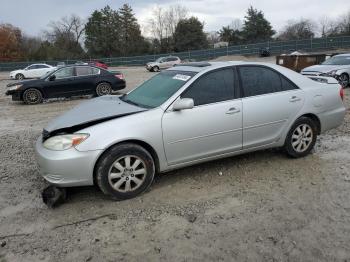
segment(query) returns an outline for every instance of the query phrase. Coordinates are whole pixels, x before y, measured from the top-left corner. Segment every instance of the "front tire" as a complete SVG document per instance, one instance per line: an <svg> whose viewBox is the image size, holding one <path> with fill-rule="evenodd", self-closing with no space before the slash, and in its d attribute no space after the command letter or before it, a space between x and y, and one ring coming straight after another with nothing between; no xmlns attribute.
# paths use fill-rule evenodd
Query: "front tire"
<svg viewBox="0 0 350 262"><path fill-rule="evenodd" d="M15 79L18 80L23 80L24 79L24 75L20 73L18 73L17 75L16 73Z"/></svg>
<svg viewBox="0 0 350 262"><path fill-rule="evenodd" d="M155 173L155 167L153 159L149 152L139 145L130 143L126 143L124 144L116 145L103 154L96 166L96 180L97 184L103 193L108 195L117 200L123 200L132 198L142 193L152 184Z"/></svg>
<svg viewBox="0 0 350 262"><path fill-rule="evenodd" d="M159 72L160 70L161 69L157 66L155 66L151 69L154 69L151 71L155 72Z"/></svg>
<svg viewBox="0 0 350 262"><path fill-rule="evenodd" d="M96 94L97 96L110 95L112 93L112 89L110 84L105 82L101 82L103 83L99 83L96 88Z"/></svg>
<svg viewBox="0 0 350 262"><path fill-rule="evenodd" d="M288 155L294 158L304 157L310 153L314 146L316 142L318 130L317 131L317 126L313 120L309 118L305 117L300 117L302 118L297 119L293 125L288 133L285 143L285 149Z"/></svg>
<svg viewBox="0 0 350 262"><path fill-rule="evenodd" d="M43 99L42 94L38 89L32 88L28 88L30 89L25 90L23 94L23 99L24 103L31 105L36 104L42 103Z"/></svg>

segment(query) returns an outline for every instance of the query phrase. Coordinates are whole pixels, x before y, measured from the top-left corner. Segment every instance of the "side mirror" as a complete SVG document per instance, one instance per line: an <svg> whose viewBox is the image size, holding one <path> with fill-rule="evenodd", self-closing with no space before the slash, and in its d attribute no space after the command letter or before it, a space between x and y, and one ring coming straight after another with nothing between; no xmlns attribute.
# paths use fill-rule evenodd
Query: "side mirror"
<svg viewBox="0 0 350 262"><path fill-rule="evenodd" d="M178 111L186 109L192 109L194 106L194 100L191 98L184 98L177 100L173 105L173 109L174 111Z"/></svg>
<svg viewBox="0 0 350 262"><path fill-rule="evenodd" d="M56 78L56 76L55 75L51 75L48 80L50 81L54 81Z"/></svg>

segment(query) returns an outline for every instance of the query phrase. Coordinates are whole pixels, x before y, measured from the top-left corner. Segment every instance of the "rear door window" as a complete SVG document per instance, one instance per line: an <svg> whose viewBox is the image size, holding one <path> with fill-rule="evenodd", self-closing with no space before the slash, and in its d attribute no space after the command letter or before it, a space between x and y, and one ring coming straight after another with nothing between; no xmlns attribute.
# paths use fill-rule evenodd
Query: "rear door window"
<svg viewBox="0 0 350 262"><path fill-rule="evenodd" d="M76 75L79 76L85 76L92 75L92 68L90 67L76 67Z"/></svg>
<svg viewBox="0 0 350 262"><path fill-rule="evenodd" d="M181 96L183 98L192 98L194 101L194 105L196 106L219 102L234 99L234 74L232 68L227 68L208 73L201 77L192 84Z"/></svg>
<svg viewBox="0 0 350 262"><path fill-rule="evenodd" d="M239 70L243 92L244 96L247 97L261 95L265 94L278 92L282 91L281 80L280 75L276 72L270 69L264 67L256 66L240 66Z"/></svg>

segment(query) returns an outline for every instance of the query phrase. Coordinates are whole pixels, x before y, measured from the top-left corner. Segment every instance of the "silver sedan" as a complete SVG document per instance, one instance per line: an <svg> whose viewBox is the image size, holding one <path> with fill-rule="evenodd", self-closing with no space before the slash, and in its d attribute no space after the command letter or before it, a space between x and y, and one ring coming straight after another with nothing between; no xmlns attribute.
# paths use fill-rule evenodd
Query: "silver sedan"
<svg viewBox="0 0 350 262"><path fill-rule="evenodd" d="M126 199L134 197L147 189L152 183L155 174L211 160L274 147L283 147L290 157L303 157L310 153L315 144L317 135L340 125L344 119L343 90L334 78L322 77L313 80L283 67L271 64L235 62L217 62L215 63L192 63L180 65L159 73L126 95L120 96L105 96L90 100L81 104L49 123L36 143L36 153L43 177L52 184L62 187L80 186L97 184L102 191L115 199Z"/></svg>

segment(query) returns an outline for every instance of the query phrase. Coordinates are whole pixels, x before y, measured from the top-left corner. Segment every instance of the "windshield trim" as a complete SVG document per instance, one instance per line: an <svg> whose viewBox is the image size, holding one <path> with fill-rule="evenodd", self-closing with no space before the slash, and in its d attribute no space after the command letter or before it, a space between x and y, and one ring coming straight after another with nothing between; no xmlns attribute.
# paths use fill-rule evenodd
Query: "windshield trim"
<svg viewBox="0 0 350 262"><path fill-rule="evenodd" d="M126 98L127 94L123 94L123 95L119 97L120 100L126 103L140 107L148 109L156 108L154 107L152 107L138 103L137 103Z"/></svg>

